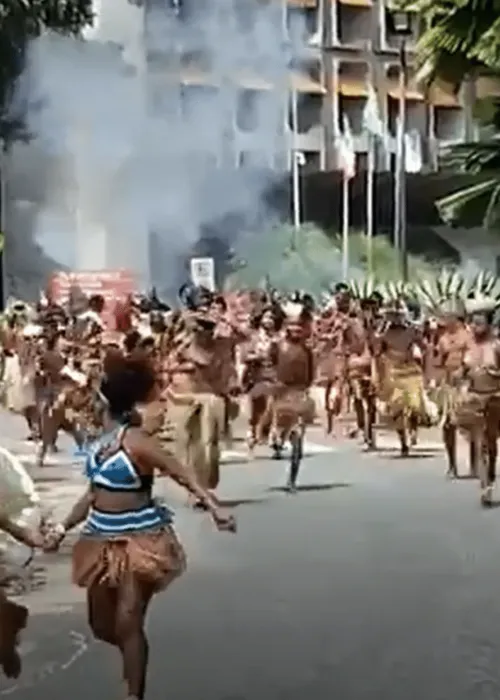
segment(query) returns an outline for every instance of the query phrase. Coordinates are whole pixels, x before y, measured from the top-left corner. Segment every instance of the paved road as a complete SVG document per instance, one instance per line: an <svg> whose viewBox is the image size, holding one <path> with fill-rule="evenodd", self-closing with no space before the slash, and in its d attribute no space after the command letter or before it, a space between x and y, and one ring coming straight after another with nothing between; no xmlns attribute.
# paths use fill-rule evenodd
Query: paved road
<svg viewBox="0 0 500 700"><path fill-rule="evenodd" d="M184 508L181 495L172 488L169 495L177 508L177 525L189 555L189 573L155 601L149 623L152 652L148 699L171 697L177 700L301 700L309 698L349 700L491 700L500 697L500 510L480 511L476 483L468 481L445 482L442 454L422 450L417 458L400 461L389 451L366 456L350 443L328 453L314 454L305 461L302 477L303 490L295 496L286 496L279 488L284 481L283 464L258 459L253 467L227 466L221 495L236 504L240 528L237 537L215 533L207 519ZM34 700L40 697L107 700L120 697L119 668L112 651L89 640L79 596L66 585L67 556L61 556L45 590L32 594L33 614L25 638L25 674L16 690L0 678L0 699L10 688L13 700ZM66 597L62 610L56 603Z"/></svg>

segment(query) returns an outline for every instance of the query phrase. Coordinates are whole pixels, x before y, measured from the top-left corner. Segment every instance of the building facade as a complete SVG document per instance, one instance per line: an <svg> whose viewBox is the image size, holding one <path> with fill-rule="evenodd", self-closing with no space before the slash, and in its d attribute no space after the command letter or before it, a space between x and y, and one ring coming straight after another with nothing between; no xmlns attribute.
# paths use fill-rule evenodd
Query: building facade
<svg viewBox="0 0 500 700"><path fill-rule="evenodd" d="M155 102L159 100L182 113L183 105L196 101L196 94L224 89L230 84L236 94L232 118L228 116L228 130L223 139L227 157L237 166L253 161L280 168L290 164L292 149L302 151L305 170L327 170L336 168L335 140L340 131L344 113L349 118L360 168L366 159L368 135L363 130L362 115L370 84L374 87L379 103L379 110L389 135L384 153L378 153L377 170L389 170L396 150L395 133L399 102L399 64L400 38L391 33L391 23L385 0L243 0L222 2L216 11L195 0L149 0L144 4L148 70ZM500 82L486 76L464 86L458 96L447 85L434 85L427 92L415 83L414 49L419 30L419 19L416 15L412 24L412 36L407 38L408 78L405 93L407 129L420 134L424 165L429 168L436 167L436 155L441 145L474 138L475 132L472 109L475 97L500 96ZM289 99L276 131L276 153L263 153L259 143L259 119L251 116L259 104L282 90L284 81L279 69L269 71L264 59L267 49L274 41L287 65L286 88L297 95L296 115ZM230 46L236 33L238 42L253 32L254 43L247 53L248 65L242 70L221 72L210 58L214 51L220 57L220 45ZM207 43L204 29L219 24L219 40ZM237 15L234 23L228 21L230 4ZM264 20L268 28L266 32L252 29ZM274 101L283 108L282 98ZM150 40L156 29L157 40ZM165 42L167 26L170 40Z"/></svg>

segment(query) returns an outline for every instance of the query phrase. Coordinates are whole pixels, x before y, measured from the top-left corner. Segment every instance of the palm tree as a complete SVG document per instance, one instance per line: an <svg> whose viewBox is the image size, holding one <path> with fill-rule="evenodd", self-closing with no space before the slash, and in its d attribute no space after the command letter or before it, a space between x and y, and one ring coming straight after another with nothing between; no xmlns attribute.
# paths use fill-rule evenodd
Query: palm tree
<svg viewBox="0 0 500 700"><path fill-rule="evenodd" d="M87 25L93 22L93 5L92 0L31 0L0 0L0 139L6 144L20 138L27 138L23 123L23 113L12 114L12 100L17 79L23 70L27 45L30 40L36 38L46 29L68 35L77 35Z"/></svg>
<svg viewBox="0 0 500 700"><path fill-rule="evenodd" d="M431 82L436 78L441 79L458 88L465 78L486 67L497 73L500 69L500 0L402 0L401 4L403 8L410 9L424 20L424 28L417 45L417 58L420 69L420 76Z"/></svg>
<svg viewBox="0 0 500 700"><path fill-rule="evenodd" d="M424 30L417 44L417 57L420 77L429 84L436 80L445 81L458 90L466 78L473 78L486 72L500 76L500 0L402 0L402 6L417 12L424 21ZM493 227L500 222L500 109L500 100L496 98L486 98L476 105L477 116L490 128L479 143L468 143L452 146L443 153L443 165L467 173L477 174L477 183L456 192L437 202L438 210L445 221L459 223L463 225Z"/></svg>

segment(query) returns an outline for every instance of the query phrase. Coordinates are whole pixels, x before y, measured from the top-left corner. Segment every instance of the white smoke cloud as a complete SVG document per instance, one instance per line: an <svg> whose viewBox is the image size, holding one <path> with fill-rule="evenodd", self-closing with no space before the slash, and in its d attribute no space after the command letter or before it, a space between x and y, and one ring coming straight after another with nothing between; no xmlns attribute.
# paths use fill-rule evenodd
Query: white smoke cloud
<svg viewBox="0 0 500 700"><path fill-rule="evenodd" d="M105 0L96 27L81 40L46 35L32 44L27 69L21 84L24 92L29 91L31 102L43 102L29 112L29 128L35 136L33 146L51 156L37 236L50 254L77 267L120 266L133 267L144 284L148 281L148 233L154 230L161 245L161 267L165 278L175 273L178 257L197 241L204 228L238 211L245 227L271 216L262 197L271 181L281 177L288 142L283 133L288 85L288 68L292 55L299 53L304 33L295 27L293 45L283 40L280 2L263 4L250 0L220 0L216 3L196 3L197 9L181 20L164 6L150 9L146 23L140 9L121 1ZM53 250L54 232L49 230L51 217L69 228L57 237L57 250ZM242 88L260 88L245 94L250 101L237 113ZM235 171L239 152L252 153L243 166ZM193 58L189 65L181 61L181 47ZM252 132L243 131L244 120L251 121ZM252 161L266 167L266 174L252 166ZM185 75L184 88L179 88L178 74ZM107 248L102 249L103 230L107 232ZM146 68L145 52L150 60Z"/></svg>

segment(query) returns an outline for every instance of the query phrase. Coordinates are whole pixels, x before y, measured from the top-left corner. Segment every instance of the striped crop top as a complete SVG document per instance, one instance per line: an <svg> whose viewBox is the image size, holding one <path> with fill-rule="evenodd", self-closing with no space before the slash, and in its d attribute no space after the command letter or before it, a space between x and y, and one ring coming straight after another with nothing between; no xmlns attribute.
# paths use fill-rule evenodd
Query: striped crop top
<svg viewBox="0 0 500 700"><path fill-rule="evenodd" d="M85 468L85 474L93 486L117 493L151 492L154 478L150 475L140 475L133 462L121 444L127 427L122 427L102 437L91 449L87 457ZM151 497L149 503L136 509L113 512L99 510L94 507L90 509L83 529L83 533L110 536L144 531L160 528L172 522L173 514L168 508Z"/></svg>

